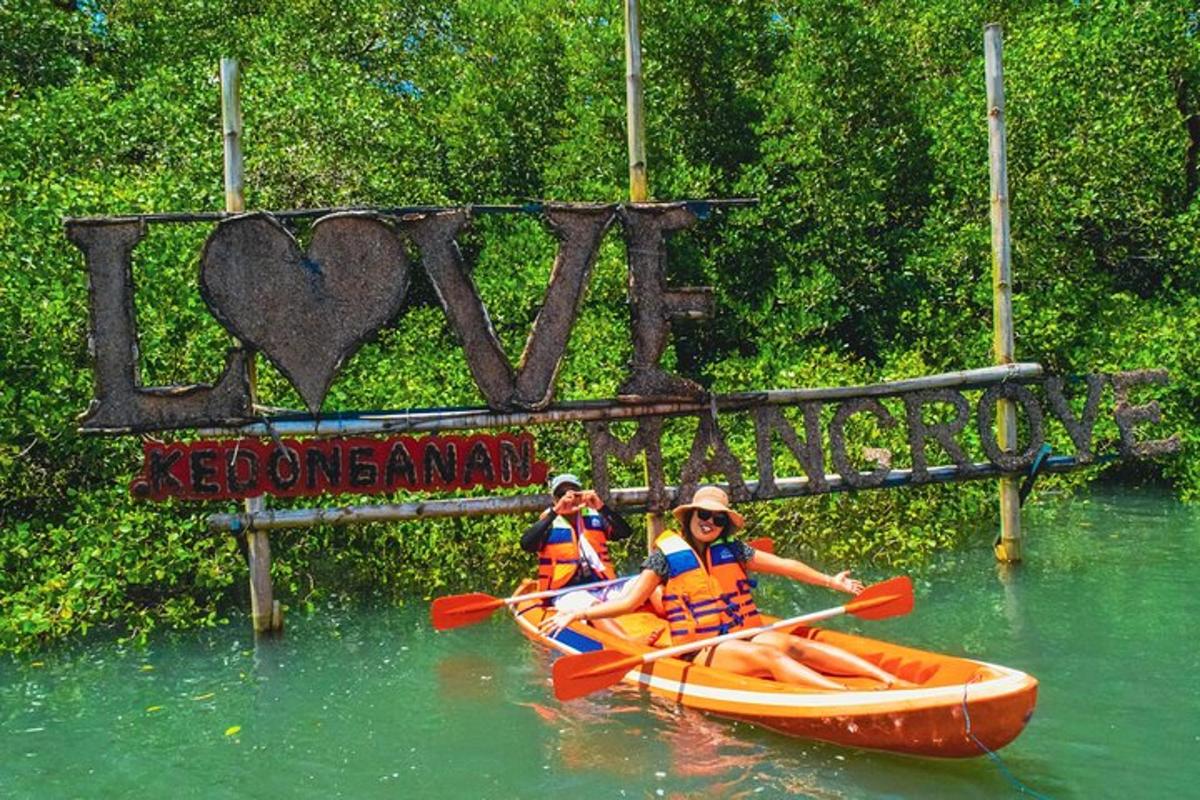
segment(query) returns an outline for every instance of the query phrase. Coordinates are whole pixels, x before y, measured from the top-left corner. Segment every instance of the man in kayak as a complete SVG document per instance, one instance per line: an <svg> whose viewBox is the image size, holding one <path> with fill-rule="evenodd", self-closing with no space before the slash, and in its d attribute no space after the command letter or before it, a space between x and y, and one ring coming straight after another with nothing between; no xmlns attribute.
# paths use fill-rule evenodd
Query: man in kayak
<svg viewBox="0 0 1200 800"><path fill-rule="evenodd" d="M697 490L692 501L673 510L683 530L679 533L668 531L658 538L655 549L642 565L642 572L620 596L583 608L562 608L541 627L552 634L576 621L603 619L629 613L648 600L658 586L663 586L663 605L673 645L709 638L761 624L751 592L754 584L745 574L749 570L781 575L800 581L853 594L861 593L863 586L846 571L830 576L793 559L782 558L729 538L745 524L743 516L729 507L726 492L708 485ZM769 675L779 681L831 689L847 688L823 674L871 677L890 687L907 683L866 661L837 647L778 632L764 632L748 640L730 640L699 651L693 657L697 663L749 676Z"/></svg>
<svg viewBox="0 0 1200 800"><path fill-rule="evenodd" d="M545 510L539 520L521 538L521 549L539 554L538 590L549 590L579 586L579 590L560 595L554 601L556 609L580 611L606 599L618 596L627 584L615 584L591 590L587 585L617 577L608 552L608 542L625 540L632 535L632 529L619 513L609 508L594 491L584 490L578 477L568 472L555 476L549 485L554 505ZM604 620L595 627L626 638L626 632L615 622Z"/></svg>

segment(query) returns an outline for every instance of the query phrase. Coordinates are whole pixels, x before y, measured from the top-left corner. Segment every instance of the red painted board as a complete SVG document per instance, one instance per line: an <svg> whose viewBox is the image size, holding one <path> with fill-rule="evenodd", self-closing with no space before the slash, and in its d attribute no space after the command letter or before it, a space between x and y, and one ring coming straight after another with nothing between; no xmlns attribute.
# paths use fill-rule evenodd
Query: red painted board
<svg viewBox="0 0 1200 800"><path fill-rule="evenodd" d="M184 443L145 442L143 472L130 483L131 495L140 499L231 500L263 495L297 497L324 494L380 494L398 491L447 491L483 487L487 488L528 486L545 482L548 466L536 459L534 438L528 433L461 436L395 437L386 439L360 438L203 441Z"/></svg>

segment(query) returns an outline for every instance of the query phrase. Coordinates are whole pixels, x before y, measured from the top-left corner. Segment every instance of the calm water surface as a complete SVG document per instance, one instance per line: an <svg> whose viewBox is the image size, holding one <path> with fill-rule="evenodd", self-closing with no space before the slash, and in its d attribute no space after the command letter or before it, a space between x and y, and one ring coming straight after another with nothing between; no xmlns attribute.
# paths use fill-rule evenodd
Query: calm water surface
<svg viewBox="0 0 1200 800"><path fill-rule="evenodd" d="M242 619L215 631L157 638L145 651L98 643L0 663L0 797L240 797L432 797L527 798L712 797L1014 797L1018 793L987 759L946 762L878 754L806 742L641 699L624 689L564 705L554 700L548 680L550 657L518 635L507 617L440 635L430 630L421 604L411 608L323 612L306 619L293 614L285 639L255 647ZM1025 733L1002 753L1010 769L1033 789L1054 797L1196 797L1200 768L1200 512L1153 493L1129 492L1034 506L1026 514L1028 564L1010 572L994 565L987 542L947 555L917 574L917 609L909 618L847 626L930 649L973 656L1026 670L1042 681L1038 711ZM786 613L829 606L832 595L775 583L763 586L768 610Z"/></svg>

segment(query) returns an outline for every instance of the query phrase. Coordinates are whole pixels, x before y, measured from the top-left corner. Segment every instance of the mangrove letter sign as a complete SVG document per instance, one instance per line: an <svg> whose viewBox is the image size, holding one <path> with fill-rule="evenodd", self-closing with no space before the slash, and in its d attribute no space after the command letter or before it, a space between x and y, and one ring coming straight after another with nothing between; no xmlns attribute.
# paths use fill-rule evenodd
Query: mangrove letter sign
<svg viewBox="0 0 1200 800"><path fill-rule="evenodd" d="M548 467L536 459L532 435L498 435L403 437L386 439L346 438L315 440L233 440L167 444L151 442L145 443L143 472L131 482L130 493L140 499L230 500L265 495L292 497L350 493L379 494L400 490L427 491L528 486L545 482Z"/></svg>
<svg viewBox="0 0 1200 800"><path fill-rule="evenodd" d="M1030 468L1048 438L1042 402L1029 386L1014 382L999 382L984 389L974 407L960 391L947 388L892 393L901 413L894 414L875 396L848 396L832 401L796 401L799 419L795 424L783 414L781 406L748 400L740 410L751 414L756 453L757 483L751 490L742 465L713 414L699 411L688 457L679 472L677 500L690 498L703 477L720 476L735 500L763 500L781 496L775 471L776 442L783 444L805 474L803 487L788 494L823 494L834 490L832 480L852 489L878 488L899 480L911 486L946 478L945 468L930 466L930 450L941 450L953 461L953 478L962 479L985 474L1021 472ZM1056 420L1064 428L1074 449L1074 465L1085 465L1095 461L1093 442L1104 387L1111 383L1116 402L1110 415L1118 435L1116 446L1120 458L1144 458L1178 452L1181 443L1177 434L1165 439L1146 439L1138 429L1142 424L1162 422L1158 403L1133 404L1130 392L1136 387L1166 384L1166 371L1144 370L1082 377L1082 411L1073 410L1063 377L1045 377L1040 388ZM610 495L609 460L630 464L644 457L647 477L646 507L657 512L669 508L673 499L668 493L662 453L663 416L642 416L633 434L624 441L612 433L608 420L586 422L589 439L593 486L606 501ZM892 469L892 451L881 447L862 447L865 464L847 446L847 426L857 415L872 418L879 431L898 429L905 433L911 465L905 472ZM995 408L1000 399L1014 402L1027 430L1015 453L1001 449L995 433ZM986 460L980 462L966 448L970 425ZM827 424L822 422L825 407L833 408Z"/></svg>

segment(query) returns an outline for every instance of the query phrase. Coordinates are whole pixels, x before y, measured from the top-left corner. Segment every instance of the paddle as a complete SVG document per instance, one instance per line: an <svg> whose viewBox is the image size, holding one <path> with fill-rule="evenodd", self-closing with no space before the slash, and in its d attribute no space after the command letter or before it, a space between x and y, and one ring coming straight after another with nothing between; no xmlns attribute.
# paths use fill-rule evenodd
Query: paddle
<svg viewBox="0 0 1200 800"><path fill-rule="evenodd" d="M593 583L531 593L504 598L498 598L485 593L472 593L435 598L431 605L431 614L434 627L440 631L477 623L490 616L492 612L501 607L529 600L543 599L554 597L583 589L600 588L629 580L637 576L624 576L613 579Z"/></svg>
<svg viewBox="0 0 1200 800"><path fill-rule="evenodd" d="M697 651L726 641L749 638L763 632L805 624L847 614L866 619L881 619L907 614L913 607L912 583L908 576L899 576L868 587L853 600L845 605L726 634L643 654L628 656L608 649L561 657L553 664L553 681L556 698L564 701L580 697L617 683L632 669L642 667L661 659Z"/></svg>
<svg viewBox="0 0 1200 800"><path fill-rule="evenodd" d="M528 600L545 599L558 596L582 589L600 588L633 579L635 575L621 577L599 582L531 593L503 598L498 598L485 593L472 593L435 598L431 606L431 617L435 629L442 631L477 623L487 618L498 608ZM773 541L766 536L749 542L750 546L757 550L774 553Z"/></svg>

